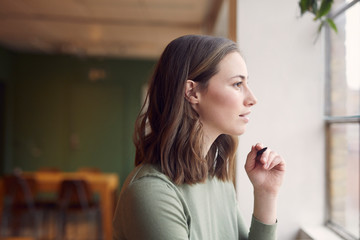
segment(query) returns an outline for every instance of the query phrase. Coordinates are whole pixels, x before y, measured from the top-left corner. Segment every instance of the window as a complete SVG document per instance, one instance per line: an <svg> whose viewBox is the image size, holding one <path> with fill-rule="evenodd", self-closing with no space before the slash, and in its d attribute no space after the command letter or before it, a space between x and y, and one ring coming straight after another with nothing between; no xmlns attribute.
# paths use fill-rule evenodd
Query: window
<svg viewBox="0 0 360 240"><path fill-rule="evenodd" d="M326 104L325 117L327 137L328 188L328 218L327 225L334 230L345 239L360 239L360 155L359 143L360 137L360 0L334 0L334 6L335 10L332 14L339 33L335 33L327 27L326 32L327 73L326 86Z"/></svg>

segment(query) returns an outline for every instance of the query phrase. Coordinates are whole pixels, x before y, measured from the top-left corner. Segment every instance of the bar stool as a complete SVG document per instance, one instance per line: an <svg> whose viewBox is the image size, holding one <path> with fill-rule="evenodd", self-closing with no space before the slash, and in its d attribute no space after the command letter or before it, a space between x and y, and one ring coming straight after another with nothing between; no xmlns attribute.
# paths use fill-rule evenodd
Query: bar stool
<svg viewBox="0 0 360 240"><path fill-rule="evenodd" d="M97 234L92 236L84 236L83 240L84 239L88 240L93 239L102 239L103 235L102 223L100 207L99 202L95 201L92 196L93 194L86 180L73 179L75 180L64 180L61 184L59 191L58 198L58 236L61 240L66 238L67 233L67 229L69 221L73 219L71 216L81 215L94 213L97 227ZM81 236L77 236L73 239L81 239ZM86 221L85 227L89 225L88 221ZM87 220L90 218L85 218Z"/></svg>
<svg viewBox="0 0 360 240"><path fill-rule="evenodd" d="M36 193L36 181L32 178L25 178L19 173L16 173L4 176L4 190L5 190L3 211L1 225L2 232L1 237L7 236L18 236L27 234L31 232L33 238L37 239L41 236L42 226L42 214L41 209L38 209L35 203L34 197Z"/></svg>

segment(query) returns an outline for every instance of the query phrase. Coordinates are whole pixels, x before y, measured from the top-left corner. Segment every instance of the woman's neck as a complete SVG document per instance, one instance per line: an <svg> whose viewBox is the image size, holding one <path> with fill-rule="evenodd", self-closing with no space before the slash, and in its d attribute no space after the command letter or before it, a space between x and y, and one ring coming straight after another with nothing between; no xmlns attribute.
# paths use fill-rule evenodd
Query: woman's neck
<svg viewBox="0 0 360 240"><path fill-rule="evenodd" d="M212 134L206 134L205 130L204 132L204 136L203 151L203 158L205 159L212 145L216 139L219 135L214 135L216 134L210 135Z"/></svg>

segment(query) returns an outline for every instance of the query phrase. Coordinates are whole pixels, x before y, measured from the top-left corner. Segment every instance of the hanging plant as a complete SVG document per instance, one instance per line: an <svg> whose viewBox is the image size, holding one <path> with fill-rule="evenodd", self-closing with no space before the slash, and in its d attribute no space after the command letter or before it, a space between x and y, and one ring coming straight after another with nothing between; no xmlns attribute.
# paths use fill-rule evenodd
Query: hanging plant
<svg viewBox="0 0 360 240"><path fill-rule="evenodd" d="M314 14L315 16L313 20L318 22L319 20L320 24L318 28L318 33L320 33L324 24L328 24L332 30L333 29L337 34L337 29L336 25L333 20L329 16L328 18L328 13L330 12L333 1L334 0L323 0L319 1L315 0L300 0L299 3L300 8L301 12L301 16L307 12Z"/></svg>

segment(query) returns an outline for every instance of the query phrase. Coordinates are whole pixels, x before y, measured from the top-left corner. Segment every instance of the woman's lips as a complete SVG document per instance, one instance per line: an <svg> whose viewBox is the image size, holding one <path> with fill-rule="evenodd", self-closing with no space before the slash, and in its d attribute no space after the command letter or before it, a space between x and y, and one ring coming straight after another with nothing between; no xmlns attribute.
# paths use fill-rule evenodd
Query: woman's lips
<svg viewBox="0 0 360 240"><path fill-rule="evenodd" d="M249 117L247 116L251 113L249 112L239 115L240 118L247 123L249 121Z"/></svg>

